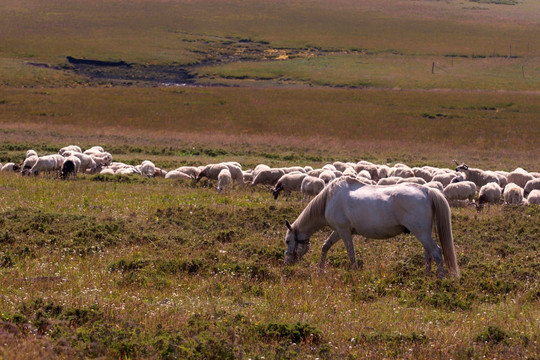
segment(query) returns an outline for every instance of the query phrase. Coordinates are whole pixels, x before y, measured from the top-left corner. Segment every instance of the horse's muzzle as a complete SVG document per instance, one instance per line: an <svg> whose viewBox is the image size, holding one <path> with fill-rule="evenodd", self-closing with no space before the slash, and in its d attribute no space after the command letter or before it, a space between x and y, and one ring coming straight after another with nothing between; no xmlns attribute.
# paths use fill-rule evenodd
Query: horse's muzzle
<svg viewBox="0 0 540 360"><path fill-rule="evenodd" d="M295 262L296 258L295 256L287 253L285 253L284 264L287 265L291 264Z"/></svg>

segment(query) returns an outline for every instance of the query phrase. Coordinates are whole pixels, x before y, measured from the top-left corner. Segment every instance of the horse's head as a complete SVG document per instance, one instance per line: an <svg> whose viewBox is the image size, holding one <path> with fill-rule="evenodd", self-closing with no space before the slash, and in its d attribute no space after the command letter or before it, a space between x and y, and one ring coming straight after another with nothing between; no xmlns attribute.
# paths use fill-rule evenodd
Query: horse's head
<svg viewBox="0 0 540 360"><path fill-rule="evenodd" d="M286 236L286 241L287 249L285 253L285 259L284 261L285 265L293 263L302 258L305 253L309 250L310 245L309 238L299 238L298 233L295 229L293 229L290 223L286 219L286 225L288 229Z"/></svg>

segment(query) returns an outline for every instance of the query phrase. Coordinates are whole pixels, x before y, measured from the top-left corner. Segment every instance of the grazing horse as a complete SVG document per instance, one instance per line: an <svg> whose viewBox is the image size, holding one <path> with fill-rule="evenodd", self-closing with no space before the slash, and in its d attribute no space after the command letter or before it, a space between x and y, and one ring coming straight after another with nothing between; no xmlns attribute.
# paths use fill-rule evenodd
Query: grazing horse
<svg viewBox="0 0 540 360"><path fill-rule="evenodd" d="M401 233L412 233L417 237L424 247L427 276L431 273L431 262L433 258L437 265L437 275L444 278L443 257L451 276L459 277L459 269L456 258L452 233L450 210L448 203L440 191L412 183L383 186L367 185L351 177L341 177L331 183L309 203L292 225L287 221L285 264L289 264L302 257L309 250L309 240L313 233L327 225L334 230L324 243L319 266L322 270L326 263L326 255L331 246L341 238L353 267L357 270L357 265L352 237L354 233L368 238L383 239L393 237ZM435 223L443 251L432 238L432 227Z"/></svg>

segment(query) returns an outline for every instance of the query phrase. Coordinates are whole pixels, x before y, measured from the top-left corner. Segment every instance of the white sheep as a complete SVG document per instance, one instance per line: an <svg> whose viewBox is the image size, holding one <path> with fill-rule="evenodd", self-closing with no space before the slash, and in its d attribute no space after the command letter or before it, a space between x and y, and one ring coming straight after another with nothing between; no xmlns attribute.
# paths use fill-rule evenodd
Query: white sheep
<svg viewBox="0 0 540 360"><path fill-rule="evenodd" d="M94 146L84 151L84 154L90 155L95 154L102 153L106 151L100 146Z"/></svg>
<svg viewBox="0 0 540 360"><path fill-rule="evenodd" d="M527 197L528 197L529 193L530 193L534 190L540 190L540 178L535 178L533 179L528 181L525 186L524 189L524 196Z"/></svg>
<svg viewBox="0 0 540 360"><path fill-rule="evenodd" d="M82 173L91 172L89 173L93 174L97 171L98 167L95 161L92 156L85 154L79 152L65 151L63 156L74 156L78 158L81 162L81 164L79 170Z"/></svg>
<svg viewBox="0 0 540 360"><path fill-rule="evenodd" d="M386 165L382 165L378 166L378 180L389 177L390 169L391 168Z"/></svg>
<svg viewBox="0 0 540 360"><path fill-rule="evenodd" d="M70 145L65 147L64 147L60 149L58 153L63 156L64 156L64 153L68 151L73 152L82 153L82 149L78 146L74 145Z"/></svg>
<svg viewBox="0 0 540 360"><path fill-rule="evenodd" d="M37 152L35 150L29 149L31 150L27 150L25 158L27 158L31 156L38 156Z"/></svg>
<svg viewBox="0 0 540 360"><path fill-rule="evenodd" d="M492 172L487 172L483 170L474 168L469 168L469 166L465 164L461 164L456 167L456 171L459 171L465 173L466 179L475 183L478 189L484 185L490 182L494 182L500 185L498 176Z"/></svg>
<svg viewBox="0 0 540 360"><path fill-rule="evenodd" d="M111 168L103 168L100 172L100 174L113 175L115 174L115 171Z"/></svg>
<svg viewBox="0 0 540 360"><path fill-rule="evenodd" d="M349 176L356 177L357 175L357 174L353 167L348 167L343 171L342 175L345 176Z"/></svg>
<svg viewBox="0 0 540 360"><path fill-rule="evenodd" d="M328 170L333 172L337 170L337 168L332 164L326 164L321 168L324 170Z"/></svg>
<svg viewBox="0 0 540 360"><path fill-rule="evenodd" d="M402 179L403 178L397 177L392 176L390 177L381 178L377 183L377 185L393 185L397 184L398 181Z"/></svg>
<svg viewBox="0 0 540 360"><path fill-rule="evenodd" d="M415 183L420 185L424 185L427 183L423 178L419 177L410 177L408 178L400 178L397 183L397 184L406 183Z"/></svg>
<svg viewBox="0 0 540 360"><path fill-rule="evenodd" d="M362 161L357 163L354 167L354 169L358 174L363 171L367 171L370 175L370 179L375 180L373 181L378 181L379 177L379 168L375 165L369 162L365 161Z"/></svg>
<svg viewBox="0 0 540 360"><path fill-rule="evenodd" d="M364 170L359 171L356 175L354 174L350 174L354 177L362 177L369 180L373 180L372 179L371 175L369 171L364 169ZM354 169L351 170L354 171Z"/></svg>
<svg viewBox="0 0 540 360"><path fill-rule="evenodd" d="M245 170L247 171L243 171L243 179L245 184L250 183L252 183L253 179L253 174L252 170Z"/></svg>
<svg viewBox="0 0 540 360"><path fill-rule="evenodd" d="M244 178L242 169L240 164L236 162L226 162L220 164L226 165L231 175L232 180L233 180L239 185L244 185Z"/></svg>
<svg viewBox="0 0 540 360"><path fill-rule="evenodd" d="M193 178L194 179L196 179L199 174L200 174L201 170L199 167L191 166L183 166L176 169L175 170L183 173Z"/></svg>
<svg viewBox="0 0 540 360"><path fill-rule="evenodd" d="M0 171L5 172L18 172L20 169L20 165L17 164L12 162L8 162L1 167Z"/></svg>
<svg viewBox="0 0 540 360"><path fill-rule="evenodd" d="M224 168L226 169L222 169L218 175L218 183L217 190L218 194L226 188L230 186L232 179L231 173L228 168Z"/></svg>
<svg viewBox="0 0 540 360"><path fill-rule="evenodd" d="M518 185L514 183L508 183L504 189L503 194L503 196L505 204L514 205L519 205L523 203L523 189Z"/></svg>
<svg viewBox="0 0 540 360"><path fill-rule="evenodd" d="M180 179L189 180L193 180L195 179L191 176L181 171L175 170L171 170L165 175L165 179Z"/></svg>
<svg viewBox="0 0 540 360"><path fill-rule="evenodd" d="M418 178L421 178L426 181L425 182L424 184L429 182L432 181L433 177L433 176L430 171L429 171L426 169L417 167L413 167L412 170L414 174L414 176Z"/></svg>
<svg viewBox="0 0 540 360"><path fill-rule="evenodd" d="M320 168L312 170L311 170L306 173L310 176L316 177L319 177L321 173L325 171L324 169Z"/></svg>
<svg viewBox="0 0 540 360"><path fill-rule="evenodd" d="M286 197L290 197L291 192L295 191L297 192L301 192L301 187L303 179L308 176L308 174L296 172L298 173L292 173L283 175L276 183L272 191L275 200L277 199L281 191L284 191Z"/></svg>
<svg viewBox="0 0 540 360"><path fill-rule="evenodd" d="M344 172L348 169L351 169L352 167L352 166L346 163L344 163L340 161L337 161L333 163L333 166L338 170L342 172Z"/></svg>
<svg viewBox="0 0 540 360"><path fill-rule="evenodd" d="M501 200L501 189L499 185L495 183L491 182L482 186L479 191L478 204L477 209L478 211L482 210L486 203L488 206L488 212L491 204L498 204Z"/></svg>
<svg viewBox="0 0 540 360"><path fill-rule="evenodd" d="M270 169L262 170L257 173L254 177L252 183L252 187L259 184L267 186L273 186L285 173L283 169L277 168L272 168Z"/></svg>
<svg viewBox="0 0 540 360"><path fill-rule="evenodd" d="M49 174L53 172L58 169L57 160L55 156L53 155L47 155L45 156L39 157L34 166L30 169L29 174L32 175L37 175L41 172L45 172ZM60 167L61 169L61 164Z"/></svg>
<svg viewBox="0 0 540 360"><path fill-rule="evenodd" d="M294 166L290 167L284 167L282 168L286 174L294 172L306 173L306 170L303 168L305 167L297 166Z"/></svg>
<svg viewBox="0 0 540 360"><path fill-rule="evenodd" d="M336 179L336 174L335 176L334 172L328 170L324 170L319 176L325 183L326 184L327 184L335 179Z"/></svg>
<svg viewBox="0 0 540 360"><path fill-rule="evenodd" d="M253 170L253 178L254 178L262 171L269 170L272 168L267 165L263 164L258 164Z"/></svg>
<svg viewBox="0 0 540 360"><path fill-rule="evenodd" d="M33 154L29 154L29 156L26 157L23 163L22 172L23 175L26 175L35 164L38 160L38 156ZM28 155L28 151L27 154Z"/></svg>
<svg viewBox="0 0 540 360"><path fill-rule="evenodd" d="M211 180L218 180L218 176L220 172L224 169L230 170L229 169L229 167L225 164L209 164L205 166L204 166L200 172L196 179L196 182L198 182L204 177L205 177Z"/></svg>
<svg viewBox="0 0 540 360"><path fill-rule="evenodd" d="M494 171L493 173L498 177L499 181L499 185L503 190L505 186L506 186L508 182L507 177L509 173L510 172L500 171Z"/></svg>
<svg viewBox="0 0 540 360"><path fill-rule="evenodd" d="M525 202L529 205L540 205L540 190L536 189L535 189L531 191L527 199L527 202Z"/></svg>
<svg viewBox="0 0 540 360"><path fill-rule="evenodd" d="M301 188L301 192L304 200L308 200L310 197L315 196L321 192L325 188L325 184L323 180L317 177L310 176L304 177L302 181Z"/></svg>
<svg viewBox="0 0 540 360"><path fill-rule="evenodd" d="M132 174L141 175L141 172L135 166L131 166L129 167L125 167L121 168L116 171L115 170L115 175L130 175Z"/></svg>
<svg viewBox="0 0 540 360"><path fill-rule="evenodd" d="M148 177L154 177L155 175L156 168L154 163L149 160L144 160L141 164L141 165L140 169L141 175Z"/></svg>
<svg viewBox="0 0 540 360"><path fill-rule="evenodd" d="M444 187L451 183L452 181L457 175L455 172L442 172L433 176L432 181L436 181L441 183Z"/></svg>
<svg viewBox="0 0 540 360"><path fill-rule="evenodd" d="M390 170L389 176L399 177L404 178L415 177L414 173L411 168L402 164L397 164L392 168Z"/></svg>
<svg viewBox="0 0 540 360"><path fill-rule="evenodd" d="M155 172L154 176L161 177L165 177L165 176L168 172L165 170L161 168L157 167L155 167Z"/></svg>
<svg viewBox="0 0 540 360"><path fill-rule="evenodd" d="M471 181L461 181L463 182L452 183L448 184L443 190L443 194L451 205L454 206L461 201L468 200L469 203L472 203L476 194L476 184Z"/></svg>
<svg viewBox="0 0 540 360"><path fill-rule="evenodd" d="M96 153L93 153L89 154L95 162L98 168L100 169L106 166L109 166L112 162L112 154L111 154L107 152L100 152Z"/></svg>
<svg viewBox="0 0 540 360"><path fill-rule="evenodd" d="M518 168L508 174L507 177L507 182L509 183L513 183L523 188L526 186L527 182L534 179L534 177L525 170L521 168Z"/></svg>
<svg viewBox="0 0 540 360"><path fill-rule="evenodd" d="M437 181L431 181L423 185L425 186L436 189L442 192L443 192L444 187L443 184Z"/></svg>

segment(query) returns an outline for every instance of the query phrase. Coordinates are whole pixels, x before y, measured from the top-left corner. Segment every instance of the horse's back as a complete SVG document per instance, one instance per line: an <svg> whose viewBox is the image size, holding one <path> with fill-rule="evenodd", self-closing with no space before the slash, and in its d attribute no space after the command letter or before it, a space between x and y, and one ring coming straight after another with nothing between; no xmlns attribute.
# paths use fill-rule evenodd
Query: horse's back
<svg viewBox="0 0 540 360"><path fill-rule="evenodd" d="M358 186L344 186L336 189L327 203L325 214L331 227L349 227L354 232L369 238L386 238L394 236L404 231L431 226L431 208L428 194L430 190L415 184L399 184L388 186L374 186L370 185Z"/></svg>

